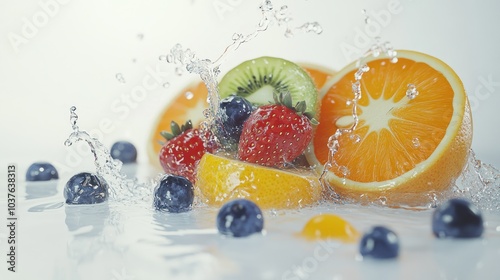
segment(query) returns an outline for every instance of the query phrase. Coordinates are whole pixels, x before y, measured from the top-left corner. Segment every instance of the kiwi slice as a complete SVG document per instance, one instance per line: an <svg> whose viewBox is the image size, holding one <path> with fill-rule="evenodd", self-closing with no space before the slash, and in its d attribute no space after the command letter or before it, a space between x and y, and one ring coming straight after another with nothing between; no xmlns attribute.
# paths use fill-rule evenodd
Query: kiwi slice
<svg viewBox="0 0 500 280"><path fill-rule="evenodd" d="M231 95L235 95L243 97L249 101L254 105L258 106L271 103L275 103L273 98L274 94L279 94L287 92L291 94L293 105L301 101L306 101L306 108L305 112L315 116L318 111L318 94L314 82L310 77L301 67L294 63L280 58L272 57L260 57L242 63L229 71L222 79L219 84L219 92L221 99Z"/></svg>

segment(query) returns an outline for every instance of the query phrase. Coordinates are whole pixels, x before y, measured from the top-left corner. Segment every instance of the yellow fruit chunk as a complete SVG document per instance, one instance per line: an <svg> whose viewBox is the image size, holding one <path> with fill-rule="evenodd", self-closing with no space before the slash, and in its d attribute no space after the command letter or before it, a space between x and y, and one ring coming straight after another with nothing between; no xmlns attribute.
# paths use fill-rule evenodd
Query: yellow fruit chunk
<svg viewBox="0 0 500 280"><path fill-rule="evenodd" d="M344 134L338 138L340 147L334 158L336 164L328 171L326 179L334 190L340 196L363 201L371 201L382 199L392 205L400 205L419 206L429 201L428 193L447 190L464 168L472 140L472 125L470 109L463 85L456 73L447 65L438 59L428 55L412 51L398 51L398 62L392 63L388 57L371 58L366 61L370 69L362 76L361 83L362 98L358 101L357 114L359 121L353 132ZM354 74L358 69L355 62L343 69L325 84L320 93L321 107L318 126L307 157L309 162L316 165L317 171L321 172L324 164L328 158L328 139L339 127L348 128L353 125L352 107Z"/></svg>
<svg viewBox="0 0 500 280"><path fill-rule="evenodd" d="M225 202L235 198L246 198L252 200L262 208L267 209L271 209L298 208L312 204L320 200L322 189L317 176L313 171L301 170L286 171L245 162L216 155L206 153L199 162L197 170L196 185L195 191L202 201L212 206L219 206Z"/></svg>
<svg viewBox="0 0 500 280"><path fill-rule="evenodd" d="M308 239L312 240L325 239L337 239L344 242L356 242L360 235L359 233L351 224L340 217L332 214L322 214L313 217L307 222L302 231L300 235Z"/></svg>

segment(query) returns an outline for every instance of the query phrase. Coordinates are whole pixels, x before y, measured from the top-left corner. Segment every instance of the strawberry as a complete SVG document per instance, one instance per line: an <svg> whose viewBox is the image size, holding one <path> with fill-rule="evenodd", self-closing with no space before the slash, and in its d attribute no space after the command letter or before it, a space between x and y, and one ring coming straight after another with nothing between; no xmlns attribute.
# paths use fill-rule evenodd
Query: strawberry
<svg viewBox="0 0 500 280"><path fill-rule="evenodd" d="M205 144L203 139L209 139L209 134L208 133L202 138L202 132L196 128L192 128L192 124L189 120L186 124L181 127L175 122L171 122L171 126L172 134L164 131L160 134L168 141L162 145L159 155L159 159L163 168L166 173L185 177L192 182L195 183L195 168L205 152L213 152L215 147Z"/></svg>
<svg viewBox="0 0 500 280"><path fill-rule="evenodd" d="M312 138L312 121L308 115L303 113L306 107L304 100L300 102L294 107L290 106L292 101L289 94L281 94L275 104L264 105L255 110L244 123L238 149L238 155L241 160L267 166L278 167L283 167L286 163L290 163L304 152Z"/></svg>

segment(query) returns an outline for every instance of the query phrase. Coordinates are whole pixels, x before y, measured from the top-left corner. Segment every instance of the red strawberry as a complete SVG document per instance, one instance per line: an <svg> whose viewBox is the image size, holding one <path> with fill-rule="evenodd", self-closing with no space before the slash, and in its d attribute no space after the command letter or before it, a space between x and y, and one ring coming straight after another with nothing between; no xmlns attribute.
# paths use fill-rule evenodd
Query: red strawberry
<svg viewBox="0 0 500 280"><path fill-rule="evenodd" d="M298 103L294 109L291 105L291 97L287 93L285 96L281 96L279 101L275 104L265 105L260 107L250 115L244 124L238 148L238 156L242 160L267 166L277 167L281 167L286 163L290 163L304 152L312 138L312 128L311 121L307 115L302 113L307 108L304 101Z"/></svg>
<svg viewBox="0 0 500 280"><path fill-rule="evenodd" d="M202 139L200 130L192 127L191 121L189 121L181 127L176 123L172 121L171 125L172 133L162 132L167 141L160 150L159 157L160 162L165 172L167 173L186 177L189 180L194 183L195 179L195 168L205 152L213 152L214 148L208 145L204 145L204 140ZM205 138L208 139L208 133Z"/></svg>

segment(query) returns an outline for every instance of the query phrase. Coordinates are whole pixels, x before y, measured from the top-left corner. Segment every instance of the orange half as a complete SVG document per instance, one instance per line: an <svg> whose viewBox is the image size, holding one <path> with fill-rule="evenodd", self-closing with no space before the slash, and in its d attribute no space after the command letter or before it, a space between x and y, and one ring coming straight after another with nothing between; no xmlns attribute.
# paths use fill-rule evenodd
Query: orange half
<svg viewBox="0 0 500 280"><path fill-rule="evenodd" d="M398 62L392 63L388 57L369 58L366 62L370 70L362 75L361 84L362 95L357 104L357 112L358 122L352 133L345 133L337 139L340 147L334 158L333 167L328 170L326 178L331 188L339 195L356 200L371 201L382 199L390 204L419 205L428 201L428 194L447 190L463 169L472 140L472 126L470 109L462 82L450 67L438 59L428 55L412 51L398 51ZM350 129L356 123L353 114L353 89L354 75L358 68L354 62L342 70L326 84L320 92L321 108L318 126L307 157L308 161L316 166L318 172L322 171L330 152L328 145L330 136L339 128ZM412 87L419 92L413 99L408 94Z"/></svg>

